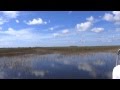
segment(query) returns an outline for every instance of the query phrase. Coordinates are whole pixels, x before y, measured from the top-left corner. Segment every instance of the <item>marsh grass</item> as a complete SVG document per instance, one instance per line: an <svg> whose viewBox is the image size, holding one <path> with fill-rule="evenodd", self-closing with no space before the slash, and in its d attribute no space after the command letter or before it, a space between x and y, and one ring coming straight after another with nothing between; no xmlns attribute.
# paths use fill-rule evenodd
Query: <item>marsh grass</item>
<svg viewBox="0 0 120 90"><path fill-rule="evenodd" d="M31 47L27 48L0 48L0 56L8 56L21 55L30 54L34 54L38 55L36 54L40 55L49 54L54 54L58 53L66 55L64 54L83 54L91 52L97 53L95 52L110 52L117 53L117 51L120 47L120 46L93 46L91 47L37 47L29 48Z"/></svg>

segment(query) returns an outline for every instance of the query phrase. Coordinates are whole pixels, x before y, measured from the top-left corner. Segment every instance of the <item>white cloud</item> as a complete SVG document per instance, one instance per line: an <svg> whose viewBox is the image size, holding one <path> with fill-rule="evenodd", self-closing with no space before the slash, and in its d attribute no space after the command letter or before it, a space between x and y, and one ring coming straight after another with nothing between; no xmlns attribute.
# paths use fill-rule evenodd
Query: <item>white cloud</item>
<svg viewBox="0 0 120 90"><path fill-rule="evenodd" d="M118 15L120 15L120 11L113 11L113 14Z"/></svg>
<svg viewBox="0 0 120 90"><path fill-rule="evenodd" d="M87 18L85 19L91 22L93 22L95 20L93 16L91 16Z"/></svg>
<svg viewBox="0 0 120 90"><path fill-rule="evenodd" d="M85 31L89 29L93 24L95 20L93 16L89 16L91 17L86 18L87 21L76 25L77 30L80 31Z"/></svg>
<svg viewBox="0 0 120 90"><path fill-rule="evenodd" d="M18 30L11 28L6 29L8 30L0 30L0 40L1 44L0 42L0 47L23 47L34 46L39 45L37 46L42 45L44 44L41 44L41 41L44 39L49 39L54 37L50 34L46 34L38 32L37 31L36 33L34 28L25 28Z"/></svg>
<svg viewBox="0 0 120 90"><path fill-rule="evenodd" d="M19 12L17 11L2 11L2 12L6 17L11 18L16 18L19 14Z"/></svg>
<svg viewBox="0 0 120 90"><path fill-rule="evenodd" d="M88 21L87 22L81 23L76 25L77 30L80 31L85 31L89 29L92 25L92 23Z"/></svg>
<svg viewBox="0 0 120 90"><path fill-rule="evenodd" d="M16 20L16 23L19 23L19 20Z"/></svg>
<svg viewBox="0 0 120 90"><path fill-rule="evenodd" d="M105 13L104 17L103 18L104 20L109 21L113 21L114 19L113 15L108 13Z"/></svg>
<svg viewBox="0 0 120 90"><path fill-rule="evenodd" d="M69 33L69 30L67 29L62 30L61 32L53 33L53 36L56 37L60 36L64 36Z"/></svg>
<svg viewBox="0 0 120 90"><path fill-rule="evenodd" d="M66 29L61 32L64 34L69 33L69 31L70 30Z"/></svg>
<svg viewBox="0 0 120 90"><path fill-rule="evenodd" d="M114 17L114 19L117 23L117 21L120 22L120 11L113 11Z"/></svg>
<svg viewBox="0 0 120 90"><path fill-rule="evenodd" d="M98 33L104 31L104 28L93 28L91 31Z"/></svg>
<svg viewBox="0 0 120 90"><path fill-rule="evenodd" d="M26 22L26 24L31 25L36 25L43 24L47 24L47 22L42 20L41 18L36 18L38 19L34 19L31 21Z"/></svg>
<svg viewBox="0 0 120 90"><path fill-rule="evenodd" d="M120 11L114 11L111 13L105 13L105 16L104 14L103 19L110 22L114 22L114 24L119 25L120 25Z"/></svg>
<svg viewBox="0 0 120 90"><path fill-rule="evenodd" d="M19 12L17 11L0 11L0 13L2 13L1 17L0 18L0 25L2 25L7 22L9 22L10 19L17 18L18 15L19 17Z"/></svg>

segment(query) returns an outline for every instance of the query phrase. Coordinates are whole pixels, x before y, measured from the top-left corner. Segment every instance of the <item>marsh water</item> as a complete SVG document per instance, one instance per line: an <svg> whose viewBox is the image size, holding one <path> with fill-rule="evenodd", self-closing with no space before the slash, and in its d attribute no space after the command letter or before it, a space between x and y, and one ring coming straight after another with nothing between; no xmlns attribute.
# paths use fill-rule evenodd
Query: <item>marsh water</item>
<svg viewBox="0 0 120 90"><path fill-rule="evenodd" d="M0 57L0 78L3 79L111 79L112 77L112 70L115 65L116 55L116 53L106 52L97 52L99 53L94 53L76 54L70 54L66 55L60 54L47 54L43 55L29 54L18 56L13 56L9 57L5 56L4 57Z"/></svg>

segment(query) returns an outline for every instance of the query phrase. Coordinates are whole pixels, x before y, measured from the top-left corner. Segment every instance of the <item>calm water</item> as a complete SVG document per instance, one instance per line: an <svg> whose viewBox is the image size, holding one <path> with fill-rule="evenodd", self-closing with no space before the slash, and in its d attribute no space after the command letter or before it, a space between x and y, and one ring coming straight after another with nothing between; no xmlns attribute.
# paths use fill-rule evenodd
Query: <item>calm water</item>
<svg viewBox="0 0 120 90"><path fill-rule="evenodd" d="M7 57L0 57L0 78L3 79L111 79L112 77L112 70L115 65L116 55L115 53L104 53L101 52L97 53L92 53L76 55L67 55L55 54L37 55L32 54L28 55L19 56Z"/></svg>

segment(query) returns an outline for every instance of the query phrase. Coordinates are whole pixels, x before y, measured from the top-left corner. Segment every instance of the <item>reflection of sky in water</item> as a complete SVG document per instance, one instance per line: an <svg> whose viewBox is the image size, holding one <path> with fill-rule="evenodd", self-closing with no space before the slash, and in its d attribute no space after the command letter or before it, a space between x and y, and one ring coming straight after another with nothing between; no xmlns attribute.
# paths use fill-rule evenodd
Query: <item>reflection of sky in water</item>
<svg viewBox="0 0 120 90"><path fill-rule="evenodd" d="M101 78L105 79L112 78L112 70L115 65L116 54L114 53L85 53L87 54L73 55L63 55L57 54L39 55L31 55L33 54L21 56L4 57L0 57L0 78L15 78L15 79L19 78L30 79L28 78L36 79L36 78L40 79L49 78L53 79L56 78L65 79L69 78L73 79L77 78L84 79L101 79Z"/></svg>

